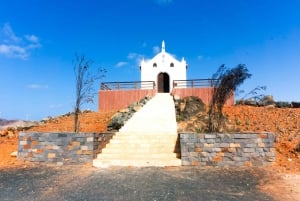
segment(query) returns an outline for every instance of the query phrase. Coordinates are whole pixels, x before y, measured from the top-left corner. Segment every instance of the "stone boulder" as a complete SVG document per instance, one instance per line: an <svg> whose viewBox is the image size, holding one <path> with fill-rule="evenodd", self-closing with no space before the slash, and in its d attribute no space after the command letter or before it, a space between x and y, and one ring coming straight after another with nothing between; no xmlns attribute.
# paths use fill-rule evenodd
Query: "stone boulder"
<svg viewBox="0 0 300 201"><path fill-rule="evenodd" d="M273 96L267 95L269 96L265 96L259 101L258 102L259 107L260 106L264 106L275 105L275 102Z"/></svg>
<svg viewBox="0 0 300 201"><path fill-rule="evenodd" d="M115 114L112 117L107 126L107 130L110 131L116 131L123 127L126 122L133 116L133 114L143 107L151 98L150 96L146 96L138 102L134 102L132 103L126 108L119 111Z"/></svg>
<svg viewBox="0 0 300 201"><path fill-rule="evenodd" d="M244 105L253 106L257 106L258 104L256 100L252 99L247 99L240 102L242 103L240 104Z"/></svg>
<svg viewBox="0 0 300 201"><path fill-rule="evenodd" d="M236 103L237 105L241 105L256 106L272 106L270 105L276 106L276 102L274 101L273 96L268 95L266 96L265 96L258 101L257 100L253 98L245 99L238 100Z"/></svg>
<svg viewBox="0 0 300 201"><path fill-rule="evenodd" d="M300 142L299 142L294 149L294 152L299 153L300 153Z"/></svg>
<svg viewBox="0 0 300 201"><path fill-rule="evenodd" d="M177 120L180 121L188 120L189 119L200 112L202 112L206 110L206 106L200 98L194 96L190 96L182 99L175 99L175 104L177 116Z"/></svg>

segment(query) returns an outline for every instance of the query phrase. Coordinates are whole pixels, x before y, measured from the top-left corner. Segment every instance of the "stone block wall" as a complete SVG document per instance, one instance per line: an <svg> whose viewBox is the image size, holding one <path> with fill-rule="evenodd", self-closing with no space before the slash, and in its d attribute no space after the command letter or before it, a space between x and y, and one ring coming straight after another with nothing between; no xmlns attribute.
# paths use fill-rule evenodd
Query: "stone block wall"
<svg viewBox="0 0 300 201"><path fill-rule="evenodd" d="M180 137L181 155L182 165L189 166L245 166L258 166L271 164L275 162L275 147L274 149L275 135L272 133L244 133L221 134L218 133L212 134L182 133L181 132Z"/></svg>
<svg viewBox="0 0 300 201"><path fill-rule="evenodd" d="M58 165L69 164L79 164L92 162L92 161L101 151L109 141L113 137L114 133L37 133L39 132L32 133L28 133L23 132L19 133L18 152L18 159L30 161L35 162L40 162L53 163Z"/></svg>

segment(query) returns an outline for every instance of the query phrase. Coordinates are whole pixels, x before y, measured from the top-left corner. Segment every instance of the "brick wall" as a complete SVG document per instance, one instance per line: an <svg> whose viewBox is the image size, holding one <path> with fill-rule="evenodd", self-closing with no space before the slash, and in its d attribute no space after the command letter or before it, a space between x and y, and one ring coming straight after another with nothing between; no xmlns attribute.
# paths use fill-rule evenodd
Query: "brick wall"
<svg viewBox="0 0 300 201"><path fill-rule="evenodd" d="M147 90L145 89L137 89L133 90L100 90L99 93L99 97L98 110L101 111L106 111L119 110L125 108L129 105L134 102L138 102L139 101L146 96L151 96L151 97L155 96L156 92L156 90L152 89Z"/></svg>
<svg viewBox="0 0 300 201"><path fill-rule="evenodd" d="M20 159L35 162L41 162L54 163L59 165L68 164L75 164L88 163L92 161L101 151L109 141L113 137L114 133L37 133L28 133L23 132L19 133L18 152L18 159Z"/></svg>
<svg viewBox="0 0 300 201"><path fill-rule="evenodd" d="M180 139L181 153L182 165L189 166L189 165L200 166L241 166L245 165L247 166L252 165L257 166L273 164L275 160L275 150L274 146L275 136L273 133L253 133L243 134L239 133L225 134L208 134L186 133L180 133Z"/></svg>
<svg viewBox="0 0 300 201"><path fill-rule="evenodd" d="M193 96L195 96L199 98L203 101L204 104L209 105L209 104L211 101L213 93L213 88L211 87L204 87L202 88L173 88L172 93L170 93L174 96L178 96L182 99L186 97ZM235 99L234 95L231 95L225 103L225 105L230 106L234 105Z"/></svg>

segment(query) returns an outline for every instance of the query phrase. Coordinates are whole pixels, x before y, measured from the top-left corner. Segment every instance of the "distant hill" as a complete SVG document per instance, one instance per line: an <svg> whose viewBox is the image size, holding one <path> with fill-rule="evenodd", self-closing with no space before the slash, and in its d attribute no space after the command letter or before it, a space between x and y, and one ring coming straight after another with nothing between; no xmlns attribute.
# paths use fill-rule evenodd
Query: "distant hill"
<svg viewBox="0 0 300 201"><path fill-rule="evenodd" d="M10 127L23 127L29 125L27 124L31 124L34 123L30 121L16 120L9 120L0 118L0 130Z"/></svg>
<svg viewBox="0 0 300 201"><path fill-rule="evenodd" d="M19 120L8 120L0 118L0 126L5 126L11 124L12 124L18 121Z"/></svg>

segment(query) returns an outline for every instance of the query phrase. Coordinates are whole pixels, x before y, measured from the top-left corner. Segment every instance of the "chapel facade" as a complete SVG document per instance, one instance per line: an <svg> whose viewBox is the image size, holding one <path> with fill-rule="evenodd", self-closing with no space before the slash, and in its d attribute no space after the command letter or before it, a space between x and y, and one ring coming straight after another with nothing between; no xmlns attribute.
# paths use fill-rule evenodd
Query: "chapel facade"
<svg viewBox="0 0 300 201"><path fill-rule="evenodd" d="M187 80L186 76L187 64L183 57L180 62L170 54L166 52L165 47L165 43L166 42L162 41L162 45L161 52L159 53L150 60L145 61L144 58L141 62L140 65L141 77L141 81L153 81L155 84L155 88L158 93L170 93L173 88L173 80ZM146 89L150 86L143 86L142 84L142 89Z"/></svg>

